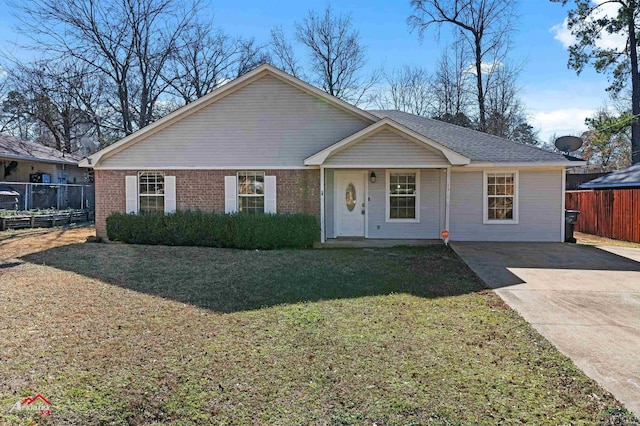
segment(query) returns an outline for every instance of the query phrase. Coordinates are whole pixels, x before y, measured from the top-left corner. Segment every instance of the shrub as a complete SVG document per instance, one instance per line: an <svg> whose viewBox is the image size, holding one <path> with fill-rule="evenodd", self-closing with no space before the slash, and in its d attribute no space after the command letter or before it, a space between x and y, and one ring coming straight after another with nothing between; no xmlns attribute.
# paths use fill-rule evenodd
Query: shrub
<svg viewBox="0 0 640 426"><path fill-rule="evenodd" d="M251 214L241 213L228 215L195 211L184 211L166 215L158 214L137 215L117 213L112 214L106 219L107 235L110 240L136 244L221 247L247 249L305 248L311 246L319 237L319 225L315 216L304 214Z"/></svg>

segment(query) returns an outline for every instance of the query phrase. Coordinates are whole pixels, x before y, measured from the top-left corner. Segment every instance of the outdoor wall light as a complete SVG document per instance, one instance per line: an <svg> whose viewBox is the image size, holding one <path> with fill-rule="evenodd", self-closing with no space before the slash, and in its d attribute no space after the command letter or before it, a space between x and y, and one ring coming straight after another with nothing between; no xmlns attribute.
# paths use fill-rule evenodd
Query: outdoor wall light
<svg viewBox="0 0 640 426"><path fill-rule="evenodd" d="M376 176L375 172L372 171L370 174L370 183L372 183L372 184L376 182Z"/></svg>

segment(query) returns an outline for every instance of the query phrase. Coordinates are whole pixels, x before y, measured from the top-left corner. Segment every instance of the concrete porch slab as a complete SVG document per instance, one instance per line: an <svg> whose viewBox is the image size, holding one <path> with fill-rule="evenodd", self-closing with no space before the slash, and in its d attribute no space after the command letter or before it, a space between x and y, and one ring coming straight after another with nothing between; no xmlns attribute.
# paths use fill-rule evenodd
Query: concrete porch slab
<svg viewBox="0 0 640 426"><path fill-rule="evenodd" d="M317 249L328 248L386 248L400 246L425 246L442 245L444 241L436 239L365 239L361 238L355 239L349 239L341 238L339 239L330 239L323 243L315 242L313 247Z"/></svg>

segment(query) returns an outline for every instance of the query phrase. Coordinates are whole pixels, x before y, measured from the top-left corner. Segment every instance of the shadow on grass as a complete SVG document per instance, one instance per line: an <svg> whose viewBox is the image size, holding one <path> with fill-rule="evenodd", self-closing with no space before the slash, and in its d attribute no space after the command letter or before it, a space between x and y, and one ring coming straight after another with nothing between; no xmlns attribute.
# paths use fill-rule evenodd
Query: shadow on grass
<svg viewBox="0 0 640 426"><path fill-rule="evenodd" d="M362 249L249 251L192 247L178 247L83 243L59 247L23 256L21 260L36 264L41 264L72 272L135 291L191 304L219 312L232 312L257 309L282 304L383 295L394 293L407 293L426 298L453 296L482 290L484 285L451 250L443 246L425 247L407 247L388 249Z"/></svg>

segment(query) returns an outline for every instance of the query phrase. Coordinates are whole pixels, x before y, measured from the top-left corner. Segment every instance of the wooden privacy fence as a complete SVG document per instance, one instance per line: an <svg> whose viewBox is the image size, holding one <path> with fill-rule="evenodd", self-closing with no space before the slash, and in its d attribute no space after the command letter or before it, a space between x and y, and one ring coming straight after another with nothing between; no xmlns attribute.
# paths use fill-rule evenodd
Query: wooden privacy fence
<svg viewBox="0 0 640 426"><path fill-rule="evenodd" d="M640 189L613 189L605 190L566 191L566 209L581 211L576 224L575 231L616 239L640 243Z"/></svg>

